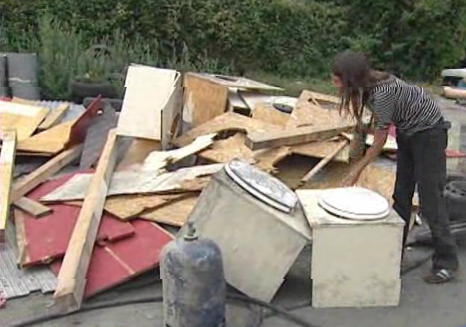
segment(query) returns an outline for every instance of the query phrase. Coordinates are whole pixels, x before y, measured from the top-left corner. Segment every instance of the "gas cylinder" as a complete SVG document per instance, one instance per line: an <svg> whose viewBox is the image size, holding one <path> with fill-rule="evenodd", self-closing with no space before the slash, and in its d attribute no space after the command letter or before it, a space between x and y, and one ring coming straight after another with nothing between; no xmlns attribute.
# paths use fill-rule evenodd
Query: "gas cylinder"
<svg viewBox="0 0 466 327"><path fill-rule="evenodd" d="M166 245L162 251L160 265L163 293L164 326L169 327L225 327L226 287L221 250L212 240L198 237L193 223L189 221L186 235L180 237Z"/></svg>

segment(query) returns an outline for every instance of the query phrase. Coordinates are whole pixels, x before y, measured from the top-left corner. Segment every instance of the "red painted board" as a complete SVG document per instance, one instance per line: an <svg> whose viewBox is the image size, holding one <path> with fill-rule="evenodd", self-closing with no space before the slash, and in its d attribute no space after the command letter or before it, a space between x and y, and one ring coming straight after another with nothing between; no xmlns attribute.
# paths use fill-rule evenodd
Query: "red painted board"
<svg viewBox="0 0 466 327"><path fill-rule="evenodd" d="M155 223L143 220L137 219L131 222L135 230L135 236L116 243L109 243L102 247L98 246L94 247L93 253L87 275L87 282L85 290L85 299L116 286L158 266L162 248L174 238L172 235ZM61 265L61 260L57 260L51 264L52 271L58 276Z"/></svg>
<svg viewBox="0 0 466 327"><path fill-rule="evenodd" d="M24 227L24 238L26 242L22 263L24 266L50 262L51 259L60 258L64 256L81 208L79 207L60 204L52 204L48 206L54 210L51 213L40 218L36 218L26 213L18 212L15 218L20 220ZM104 213L98 230L97 241L99 244L107 242L116 242L134 235L135 231L131 223L122 221L114 217L110 214ZM44 195L49 193L69 180L74 175L68 175L59 179L46 182L41 185L27 195L33 199L38 199Z"/></svg>
<svg viewBox="0 0 466 327"><path fill-rule="evenodd" d="M69 148L73 146L84 142L87 134L87 130L91 124L93 119L97 116L99 110L102 109L102 102L100 94L88 107L82 115L76 121L71 128L70 135L69 139L65 147Z"/></svg>

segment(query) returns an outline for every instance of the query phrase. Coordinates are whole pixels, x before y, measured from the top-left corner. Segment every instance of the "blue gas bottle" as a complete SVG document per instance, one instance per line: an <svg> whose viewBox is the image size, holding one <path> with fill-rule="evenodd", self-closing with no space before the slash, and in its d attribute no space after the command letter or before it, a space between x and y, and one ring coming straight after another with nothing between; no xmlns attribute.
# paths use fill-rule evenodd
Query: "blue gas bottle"
<svg viewBox="0 0 466 327"><path fill-rule="evenodd" d="M179 237L165 246L161 254L160 268L163 288L164 326L169 327L225 327L226 285L224 276L222 255L219 248L212 240L204 238L198 238L193 223L188 222L187 234L183 237Z"/></svg>

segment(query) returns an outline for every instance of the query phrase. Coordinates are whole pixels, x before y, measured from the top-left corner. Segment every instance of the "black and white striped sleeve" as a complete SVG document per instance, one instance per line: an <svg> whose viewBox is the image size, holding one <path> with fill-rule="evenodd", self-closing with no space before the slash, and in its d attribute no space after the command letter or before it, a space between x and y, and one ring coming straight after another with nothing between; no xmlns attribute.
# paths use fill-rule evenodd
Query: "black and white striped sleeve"
<svg viewBox="0 0 466 327"><path fill-rule="evenodd" d="M388 130L389 127L392 121L395 110L395 96L385 88L381 88L375 92L373 96L372 107L374 118L374 125L377 130Z"/></svg>

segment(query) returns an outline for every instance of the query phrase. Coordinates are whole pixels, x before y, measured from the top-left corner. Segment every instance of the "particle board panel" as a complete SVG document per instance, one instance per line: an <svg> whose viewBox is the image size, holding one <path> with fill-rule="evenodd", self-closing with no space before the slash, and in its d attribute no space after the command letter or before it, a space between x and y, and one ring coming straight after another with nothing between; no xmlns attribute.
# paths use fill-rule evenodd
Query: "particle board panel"
<svg viewBox="0 0 466 327"><path fill-rule="evenodd" d="M173 236L155 223L138 219L130 222L135 230L135 235L116 243L108 244L104 246L95 246L92 255L86 277L87 282L84 294L84 298L89 298L101 292L123 283L143 273L155 268L159 265L162 248L171 241L173 240ZM59 260L50 265L57 276L62 264Z"/></svg>
<svg viewBox="0 0 466 327"><path fill-rule="evenodd" d="M132 167L135 167L143 163L144 161L151 152L161 150L161 145L160 141L146 139L134 138L128 150L119 164L116 169L116 171L121 171L129 169Z"/></svg>
<svg viewBox="0 0 466 327"><path fill-rule="evenodd" d="M0 174L1 178L0 183L0 244L5 242L7 222L10 216L10 208L12 188L12 183L16 148L17 136L16 130L2 131L3 147L0 154Z"/></svg>
<svg viewBox="0 0 466 327"><path fill-rule="evenodd" d="M170 203L186 196L186 194L182 193L180 194L145 195L140 195L118 196L107 198L104 209L115 216L123 220L134 218L143 212Z"/></svg>
<svg viewBox="0 0 466 327"><path fill-rule="evenodd" d="M49 112L49 109L40 107L4 101L0 101L0 136L3 130L4 131L11 129L16 130L18 142L26 140L30 137L45 118Z"/></svg>
<svg viewBox="0 0 466 327"><path fill-rule="evenodd" d="M218 116L222 115L227 110L228 96L228 87L219 84L214 81L204 78L198 74L189 73L185 75L184 86L185 86L184 115L184 120L193 125L191 126L198 126L209 121Z"/></svg>
<svg viewBox="0 0 466 327"><path fill-rule="evenodd" d="M131 64L128 70L125 83L126 90L122 108L119 118L117 129L118 135L157 140L162 140L162 112L175 89L176 79L180 79L180 74L174 70L162 69L153 67Z"/></svg>
<svg viewBox="0 0 466 327"><path fill-rule="evenodd" d="M188 131L179 137L175 139L173 143L177 146L180 147L184 146L194 141L198 137L202 135L214 133L219 133L223 131L240 131L248 133L254 132L266 132L281 131L281 128L272 124L265 123L265 122L235 113L231 112L227 112L207 122Z"/></svg>
<svg viewBox="0 0 466 327"><path fill-rule="evenodd" d="M326 140L328 141L317 142L313 142L295 145L290 147L293 154L297 154L310 157L321 158L325 158L339 147L346 141L343 140ZM345 148L334 157L332 161L336 161L348 163L349 161L349 148Z"/></svg>
<svg viewBox="0 0 466 327"><path fill-rule="evenodd" d="M136 172L128 171L114 173L107 196L118 195L167 193L177 191L194 191L188 188L186 182L218 172L223 166L223 164L212 164L214 165L197 166L179 169L176 171L159 175L153 171ZM41 198L41 201L50 202L79 200L84 199L92 178L92 174L77 174L69 181L64 185Z"/></svg>
<svg viewBox="0 0 466 327"><path fill-rule="evenodd" d="M141 214L139 217L142 219L153 221L158 223L162 223L176 227L180 227L184 225L193 209L197 203L199 195L195 194L184 198L172 201L161 206L150 210Z"/></svg>
<svg viewBox="0 0 466 327"><path fill-rule="evenodd" d="M290 114L282 112L274 108L273 104L263 103L257 103L253 108L252 114L252 118L268 123L279 126L285 128L288 123L290 118Z"/></svg>

